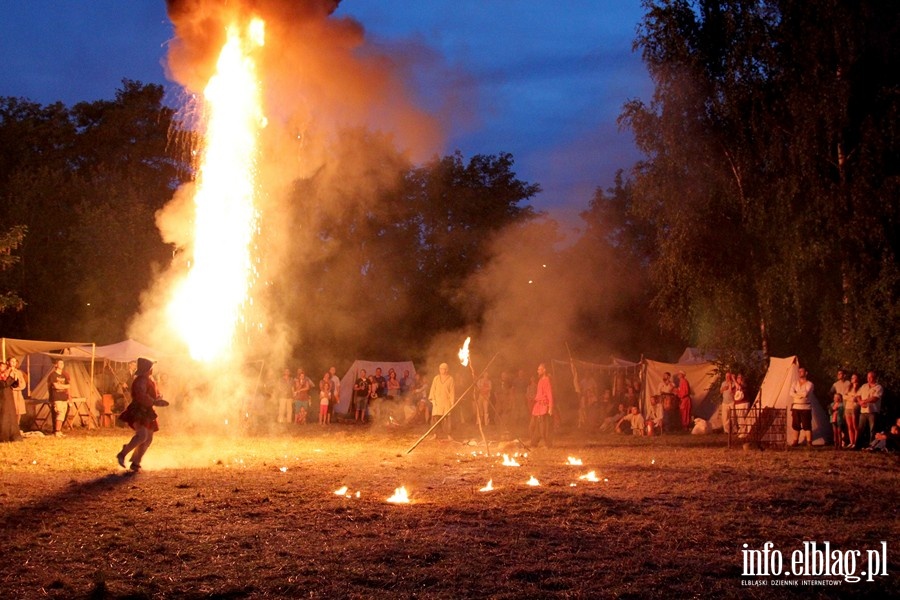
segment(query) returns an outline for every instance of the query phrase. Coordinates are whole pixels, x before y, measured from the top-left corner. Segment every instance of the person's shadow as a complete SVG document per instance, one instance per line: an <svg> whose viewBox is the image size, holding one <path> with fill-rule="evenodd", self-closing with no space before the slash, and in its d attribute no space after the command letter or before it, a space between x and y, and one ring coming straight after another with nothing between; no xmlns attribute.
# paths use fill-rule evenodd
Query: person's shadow
<svg viewBox="0 0 900 600"><path fill-rule="evenodd" d="M102 493L111 491L122 485L132 481L135 473L130 471L108 474L98 478L81 483L73 483L55 493L45 497L34 503L25 504L4 514L0 518L0 529L10 534L14 531L24 529L28 531L34 526L39 526L48 519L48 515L57 512L65 507L93 501Z"/></svg>

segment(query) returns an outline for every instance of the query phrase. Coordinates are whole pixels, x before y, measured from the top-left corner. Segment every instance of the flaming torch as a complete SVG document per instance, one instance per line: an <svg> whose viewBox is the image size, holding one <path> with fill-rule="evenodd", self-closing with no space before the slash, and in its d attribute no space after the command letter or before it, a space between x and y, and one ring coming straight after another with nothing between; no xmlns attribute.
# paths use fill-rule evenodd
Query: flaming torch
<svg viewBox="0 0 900 600"><path fill-rule="evenodd" d="M246 27L230 26L213 75L203 92L204 142L201 148L194 200L195 215L192 253L189 272L176 288L167 309L169 320L184 340L193 358L207 362L229 355L237 326L243 317L242 311L250 301L249 291L255 276L251 250L258 223L258 212L254 202L257 192L258 137L266 122L261 106L261 91L252 51L264 45L265 29L263 20L253 19Z"/></svg>

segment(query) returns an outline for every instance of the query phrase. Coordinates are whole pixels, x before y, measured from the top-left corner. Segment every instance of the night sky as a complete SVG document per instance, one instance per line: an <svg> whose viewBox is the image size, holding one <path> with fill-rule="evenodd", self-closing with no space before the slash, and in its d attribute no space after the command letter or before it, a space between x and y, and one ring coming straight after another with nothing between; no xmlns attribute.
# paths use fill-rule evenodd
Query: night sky
<svg viewBox="0 0 900 600"><path fill-rule="evenodd" d="M344 0L335 15L355 17L365 28L370 42L395 54L406 47L415 48L404 67L426 109L446 104L447 97L466 108L447 118L450 134L443 151L461 150L465 154L509 152L516 158L518 175L527 181L540 183L544 190L534 204L573 225L577 211L585 209L595 187L610 187L616 169L630 167L639 157L628 132L619 132L615 121L627 99L651 97L651 84L639 57L631 48L641 13L640 0L568 0L560 4L541 0ZM111 98L123 78L166 84L172 100L180 97L178 88L165 79L162 63L172 31L162 0L0 0L4 17L0 29L0 95L24 97L44 104L60 100L67 104Z"/></svg>

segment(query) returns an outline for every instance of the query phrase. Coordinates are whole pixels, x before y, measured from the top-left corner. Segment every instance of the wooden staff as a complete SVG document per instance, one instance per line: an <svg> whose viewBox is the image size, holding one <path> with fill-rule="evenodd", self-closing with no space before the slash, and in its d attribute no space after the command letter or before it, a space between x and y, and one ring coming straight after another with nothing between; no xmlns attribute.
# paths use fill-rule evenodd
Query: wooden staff
<svg viewBox="0 0 900 600"><path fill-rule="evenodd" d="M406 455L410 453L423 441L429 436L432 432L452 411L470 391L475 387L474 381L458 398L446 413L443 414L406 452ZM482 373L488 369L500 353L497 353L489 362Z"/></svg>

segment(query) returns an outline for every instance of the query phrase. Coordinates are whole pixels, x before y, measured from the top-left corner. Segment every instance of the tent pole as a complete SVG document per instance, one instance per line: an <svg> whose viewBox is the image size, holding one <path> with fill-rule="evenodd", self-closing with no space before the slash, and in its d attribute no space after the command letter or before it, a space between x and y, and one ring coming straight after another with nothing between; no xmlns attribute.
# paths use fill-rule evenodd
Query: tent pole
<svg viewBox="0 0 900 600"><path fill-rule="evenodd" d="M95 390L94 379L94 365L96 350L96 343L92 342L91 366L90 369L90 386L88 390L88 397L90 397ZM91 405L91 401L87 402L90 410ZM96 399L100 401L100 398Z"/></svg>

